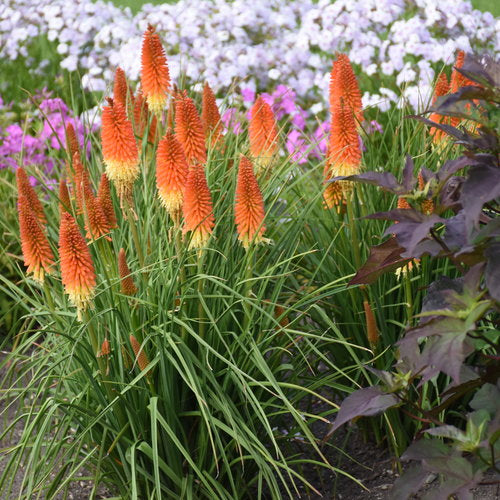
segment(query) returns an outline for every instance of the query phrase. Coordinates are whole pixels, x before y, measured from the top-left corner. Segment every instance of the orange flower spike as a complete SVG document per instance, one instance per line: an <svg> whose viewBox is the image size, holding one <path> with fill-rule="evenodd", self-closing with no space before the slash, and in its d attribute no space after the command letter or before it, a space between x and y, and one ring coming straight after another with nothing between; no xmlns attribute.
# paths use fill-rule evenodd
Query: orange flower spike
<svg viewBox="0 0 500 500"><path fill-rule="evenodd" d="M126 109L127 105L127 100L128 86L125 74L122 68L118 67L115 73L113 89L113 98L114 102L119 103Z"/></svg>
<svg viewBox="0 0 500 500"><path fill-rule="evenodd" d="M110 227L107 216L105 214L102 207L98 202L97 198L94 195L90 182L86 182L83 187L84 202L85 204L84 210L86 231L87 231L86 236L89 240L94 240L109 233L110 231Z"/></svg>
<svg viewBox="0 0 500 500"><path fill-rule="evenodd" d="M242 155L240 159L236 190L235 213L235 220L239 239L245 248L249 248L251 243L269 242L263 235L266 229L263 222L265 217L265 212L263 198L253 171L253 166L249 159Z"/></svg>
<svg viewBox="0 0 500 500"><path fill-rule="evenodd" d="M28 177L25 171L21 166L16 171L16 176L17 188L19 197L25 197L28 201L30 207L36 216L41 225L45 225L47 222L44 212L43 207L35 191L31 185Z"/></svg>
<svg viewBox="0 0 500 500"><path fill-rule="evenodd" d="M136 95L134 101L133 118L134 116L134 128L136 135L142 138L148 122L150 115L147 103L144 99L142 92L139 90ZM154 143L157 125L157 119L153 114L148 132L148 142Z"/></svg>
<svg viewBox="0 0 500 500"><path fill-rule="evenodd" d="M62 211L67 211L71 209L71 205L69 193L67 185L65 180L63 179L62 178L59 184L59 205L60 213L64 212Z"/></svg>
<svg viewBox="0 0 500 500"><path fill-rule="evenodd" d="M213 230L215 223L211 195L206 179L204 169L202 165L194 165L189 168L184 194L183 207L184 225L183 232L192 231L192 235L189 248L200 248L206 245Z"/></svg>
<svg viewBox="0 0 500 500"><path fill-rule="evenodd" d="M36 281L43 282L45 273L51 274L54 261L54 257L47 238L38 218L32 209L30 201L26 196L20 195L18 202L18 211L20 231L21 245L25 265L27 268L27 273L33 273L33 277Z"/></svg>
<svg viewBox="0 0 500 500"><path fill-rule="evenodd" d="M66 147L69 155L72 159L76 153L80 154L80 148L78 140L75 132L74 127L71 123L68 123L65 128L66 138Z"/></svg>
<svg viewBox="0 0 500 500"><path fill-rule="evenodd" d="M359 170L361 162L361 150L359 142L354 115L351 109L345 105L341 97L339 105L333 112L329 143L329 156L327 160L327 166L331 177L353 175ZM347 184L343 180L342 184Z"/></svg>
<svg viewBox="0 0 500 500"><path fill-rule="evenodd" d="M162 204L174 220L178 220L182 207L184 190L188 173L188 166L182 146L176 138L173 132L169 129L158 145L156 167L156 180L159 196Z"/></svg>
<svg viewBox="0 0 500 500"><path fill-rule="evenodd" d="M401 209L405 210L410 209L412 208L406 199L405 197L399 196L397 202L397 209Z"/></svg>
<svg viewBox="0 0 500 500"><path fill-rule="evenodd" d="M144 349L134 336L130 335L129 339L136 359L137 364L141 371L145 370L149 364L149 360L147 355Z"/></svg>
<svg viewBox="0 0 500 500"><path fill-rule="evenodd" d="M343 99L347 107L352 110L356 119L360 124L363 120L362 101L361 94L356 77L350 62L349 57L345 54L339 54L333 63L330 78L330 87L329 91L330 109L332 115L342 99Z"/></svg>
<svg viewBox="0 0 500 500"><path fill-rule="evenodd" d="M81 162L78 154L75 154L73 161L74 173L74 191L77 204L77 214L83 214L85 207L85 190L87 186L91 186L89 173L88 172Z"/></svg>
<svg viewBox="0 0 500 500"><path fill-rule="evenodd" d="M96 284L96 277L94 267L89 249L83 237L80 232L75 220L69 213L65 212L61 214L61 220L59 238L59 248L62 282L72 304L76 306L78 319L81 320L83 311L87 308L91 300Z"/></svg>
<svg viewBox="0 0 500 500"><path fill-rule="evenodd" d="M165 106L170 85L170 77L165 52L162 46L160 39L153 26L149 24L143 38L141 61L141 86L145 97L149 107L155 114L159 114Z"/></svg>
<svg viewBox="0 0 500 500"><path fill-rule="evenodd" d="M111 197L109 181L107 176L104 172L101 176L100 182L98 187L97 198L97 202L100 206L103 212L107 219L109 226L110 230L117 227L117 221L113 204Z"/></svg>
<svg viewBox="0 0 500 500"><path fill-rule="evenodd" d="M443 71L439 76L435 86L432 104L436 102L437 98L448 94L450 87L446 74ZM441 130L434 127L430 127L429 132L433 138L433 142L436 144L440 143L442 139L447 137L445 133ZM449 117L446 117L437 113L432 113L429 117L430 120L439 123L449 123Z"/></svg>
<svg viewBox="0 0 500 500"><path fill-rule="evenodd" d="M118 257L118 267L120 278L120 282L121 292L125 295L135 295L137 292L137 288L131 275L131 272L127 264L125 252L123 248L121 248Z"/></svg>
<svg viewBox="0 0 500 500"><path fill-rule="evenodd" d="M249 126L249 131L250 153L257 162L256 166L259 173L269 165L272 160L274 155L278 152L278 130L275 118L272 110L268 103L265 102L262 97L258 97L251 109L251 116Z"/></svg>
<svg viewBox="0 0 500 500"><path fill-rule="evenodd" d="M105 338L102 343L101 346L100 350L97 355L97 357L109 356L111 352L110 347L109 339Z"/></svg>
<svg viewBox="0 0 500 500"><path fill-rule="evenodd" d="M127 118L125 109L120 103L115 103L112 99L108 98L108 106L104 106L102 116L102 128L101 132L103 157L108 177L115 185L121 199L130 195L132 191L133 184L139 173L139 154L133 131L132 124Z"/></svg>
<svg viewBox="0 0 500 500"><path fill-rule="evenodd" d="M191 165L197 162L205 165L207 158L205 144L205 136L201 120L195 105L192 99L183 94L178 97L175 104L175 133L178 140L182 146L188 163Z"/></svg>
<svg viewBox="0 0 500 500"><path fill-rule="evenodd" d="M211 138L210 143L212 147L216 146L218 142L222 139L222 128L221 117L216 102L215 96L208 82L205 82L203 91L201 120L207 142Z"/></svg>

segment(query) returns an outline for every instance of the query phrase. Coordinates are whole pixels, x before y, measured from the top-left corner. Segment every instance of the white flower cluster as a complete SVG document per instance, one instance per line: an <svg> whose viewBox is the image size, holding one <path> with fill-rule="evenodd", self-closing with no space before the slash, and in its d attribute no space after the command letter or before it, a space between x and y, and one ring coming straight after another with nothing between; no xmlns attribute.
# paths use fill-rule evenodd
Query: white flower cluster
<svg viewBox="0 0 500 500"><path fill-rule="evenodd" d="M469 1L455 0L309 0L253 0L250 4L244 0L181 0L175 4L145 5L134 17L129 9L121 9L108 2L85 0L4 0L0 5L0 57L14 59L27 55L29 45L40 34L57 44L57 50L62 57L62 67L71 71L77 69L82 73L84 88L100 91L110 84L115 67L120 65L133 81L139 77L141 37L148 23L152 23L160 34L166 48L172 79L184 72L190 82L208 81L217 92L226 89L235 81L244 81L247 88L267 90L281 83L293 88L300 97L321 102L315 108L325 107L331 61L336 51L347 52L349 56L374 83L362 97L366 106L375 105L384 110L393 102L402 102L401 94L415 109L428 95L435 68L452 62L457 49L468 51L480 48L500 53L500 19L473 9ZM389 88L382 88L381 78L403 89L399 95Z"/></svg>

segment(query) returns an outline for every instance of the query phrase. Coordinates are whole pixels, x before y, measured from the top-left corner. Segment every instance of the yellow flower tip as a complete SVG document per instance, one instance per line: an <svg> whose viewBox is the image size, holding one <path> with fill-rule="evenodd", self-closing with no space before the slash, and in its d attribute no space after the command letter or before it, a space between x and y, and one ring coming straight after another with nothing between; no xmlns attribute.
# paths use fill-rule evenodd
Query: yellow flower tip
<svg viewBox="0 0 500 500"><path fill-rule="evenodd" d="M343 188L341 182L328 182L324 190L323 194L324 208L329 209L335 208L338 213L342 212L346 204L346 200Z"/></svg>
<svg viewBox="0 0 500 500"><path fill-rule="evenodd" d="M147 96L146 100L148 105L148 109L153 113L156 115L162 114L161 113L165 105L165 97L161 95L149 95L151 96Z"/></svg>
<svg viewBox="0 0 500 500"><path fill-rule="evenodd" d="M69 213L65 212L61 214L61 220L59 238L59 248L62 283L71 303L77 308L78 319L81 320L83 312L90 304L96 284L96 276L90 252L84 238L81 234L74 218Z"/></svg>
<svg viewBox="0 0 500 500"><path fill-rule="evenodd" d="M235 220L238 234L238 238L246 249L253 243L266 243L270 241L263 236L266 228L264 223L265 213L263 198L256 178L253 170L253 166L249 159L242 155L240 160L236 190L235 213Z"/></svg>
<svg viewBox="0 0 500 500"><path fill-rule="evenodd" d="M170 77L165 52L160 39L153 26L149 24L143 38L141 61L141 86L148 105L151 111L157 114L161 113L166 104L170 85Z"/></svg>
<svg viewBox="0 0 500 500"><path fill-rule="evenodd" d="M403 277L412 272L414 268L418 270L420 260L418 259L413 259L403 266L395 270L395 274L398 281L399 280Z"/></svg>

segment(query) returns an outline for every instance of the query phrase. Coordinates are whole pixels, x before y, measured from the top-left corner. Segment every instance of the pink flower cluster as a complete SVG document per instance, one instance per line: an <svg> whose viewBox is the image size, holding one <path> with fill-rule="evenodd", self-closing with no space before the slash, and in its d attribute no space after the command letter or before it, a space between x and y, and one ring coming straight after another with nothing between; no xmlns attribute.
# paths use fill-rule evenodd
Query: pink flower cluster
<svg viewBox="0 0 500 500"><path fill-rule="evenodd" d="M39 168L43 172L48 182L55 167L59 160L54 156L52 152L66 149L66 138L65 129L68 124L72 124L74 128L81 148L84 143L84 127L78 117L74 116L62 99L58 98L52 98L43 90L39 96L41 100L35 113L20 123L12 123L0 128L0 169L9 168L16 170L19 166L30 166ZM0 112L7 111L11 108L11 104L5 105L0 97ZM33 177L30 182L35 182Z"/></svg>

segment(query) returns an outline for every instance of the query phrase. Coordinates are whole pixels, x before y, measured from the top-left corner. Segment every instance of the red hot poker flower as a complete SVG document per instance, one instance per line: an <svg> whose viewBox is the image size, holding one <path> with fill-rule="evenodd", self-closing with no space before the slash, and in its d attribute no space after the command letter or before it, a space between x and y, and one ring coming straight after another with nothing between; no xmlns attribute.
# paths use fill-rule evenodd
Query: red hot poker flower
<svg viewBox="0 0 500 500"><path fill-rule="evenodd" d="M193 100L184 93L177 97L175 105L175 133L178 140L182 145L187 160L189 164L200 163L205 165L207 158L205 144L205 137L201 120Z"/></svg>
<svg viewBox="0 0 500 500"><path fill-rule="evenodd" d="M192 235L189 248L200 248L206 245L213 230L215 223L214 219L211 195L207 183L203 166L199 165L194 165L189 168L184 194L183 209L183 213L185 224L183 230L184 233L192 230Z"/></svg>
<svg viewBox="0 0 500 500"><path fill-rule="evenodd" d="M141 61L141 86L150 109L156 114L160 114L167 101L167 95L170 85L170 79L165 52L162 46L160 39L153 26L149 24L143 38Z"/></svg>
<svg viewBox="0 0 500 500"><path fill-rule="evenodd" d="M31 185L27 175L25 171L21 166L16 170L16 174L17 188L19 197L24 196L28 201L29 205L36 216L41 225L45 225L47 222L44 212L43 207L40 201L37 196L35 191Z"/></svg>
<svg viewBox="0 0 500 500"><path fill-rule="evenodd" d="M278 130L275 118L272 110L268 103L267 104L260 95L250 110L251 115L249 126L249 132L250 152L253 158L257 160L256 166L259 173L269 165L278 150Z"/></svg>
<svg viewBox="0 0 500 500"><path fill-rule="evenodd" d="M127 102L128 86L125 74L122 68L118 67L115 73L113 89L113 99L115 103L120 103L127 110Z"/></svg>
<svg viewBox="0 0 500 500"><path fill-rule="evenodd" d="M86 237L91 240L94 240L109 233L110 231L110 227L107 216L105 214L102 207L94 195L90 182L86 182L83 187L84 202L85 204L84 209L86 232L87 230Z"/></svg>
<svg viewBox="0 0 500 500"><path fill-rule="evenodd" d="M96 285L96 276L90 252L84 238L83 238L73 217L69 213L65 212L61 216L61 220L59 236L59 248L62 282L72 304L77 307L78 319L81 319L82 312L86 309L90 302Z"/></svg>
<svg viewBox="0 0 500 500"><path fill-rule="evenodd" d="M33 273L33 276L36 281L43 282L45 273L51 274L54 261L53 254L46 236L38 218L32 209L29 199L25 195L20 195L18 202L18 211L21 242L21 246L25 265L28 273Z"/></svg>
<svg viewBox="0 0 500 500"><path fill-rule="evenodd" d="M107 219L109 226L110 230L117 227L117 222L114 207L112 202L110 189L109 182L107 175L104 172L101 176L100 182L98 187L97 198L97 202L101 207L103 212Z"/></svg>
<svg viewBox="0 0 500 500"><path fill-rule="evenodd" d="M129 338L135 357L138 366L141 371L145 370L149 364L149 360L147 355L144 349L138 341L133 335L130 335Z"/></svg>
<svg viewBox="0 0 500 500"><path fill-rule="evenodd" d="M139 173L139 154L133 131L131 122L127 119L125 108L120 104L108 98L108 106L104 106L102 116L102 128L101 132L103 157L108 177L115 185L121 199L130 195L132 191L133 184Z"/></svg>
<svg viewBox="0 0 500 500"><path fill-rule="evenodd" d="M136 287L126 260L125 250L121 247L118 257L118 267L120 278L121 292L126 295L135 295L137 292L137 287Z"/></svg>
<svg viewBox="0 0 500 500"><path fill-rule="evenodd" d="M59 206L60 212L65 211L67 211L71 209L71 205L69 193L67 185L65 180L61 178L59 186L59 202L60 202Z"/></svg>
<svg viewBox="0 0 500 500"><path fill-rule="evenodd" d="M142 92L139 89L134 99L134 107L133 111L134 125L135 134L142 138L150 119L150 115L148 105L143 96ZM157 118L153 115L150 122L148 132L148 142L153 143L155 140L157 125Z"/></svg>
<svg viewBox="0 0 500 500"><path fill-rule="evenodd" d="M185 187L188 171L188 166L182 146L176 138L173 132L169 128L158 146L156 168L156 181L159 195L161 202L174 220L178 220L180 212L182 208L183 196L183 192Z"/></svg>
<svg viewBox="0 0 500 500"><path fill-rule="evenodd" d="M329 148L329 156L327 160L327 167L332 177L338 176L351 175L355 173L359 170L361 162L361 150L359 142L359 137L356 130L356 122L352 111L348 106L344 105L343 99L341 99L339 106L335 108L332 117L332 124L330 133Z"/></svg>
<svg viewBox="0 0 500 500"><path fill-rule="evenodd" d="M347 54L339 54L333 63L330 78L330 93L329 97L330 103L330 110L332 115L340 104L340 100L343 99L346 106L353 112L356 119L359 123L363 121L362 103L361 95L356 77Z"/></svg>
<svg viewBox="0 0 500 500"><path fill-rule="evenodd" d="M450 87L446 74L443 71L439 76L435 86L433 99L432 103L434 104L436 102L437 98L448 94ZM441 130L434 127L431 127L429 131L433 138L433 142L438 145L443 139L447 137L445 133ZM449 117L444 116L437 113L432 113L429 117L430 120L439 123L449 123L450 120Z"/></svg>
<svg viewBox="0 0 500 500"><path fill-rule="evenodd" d="M264 224L265 212L263 198L253 171L253 166L249 159L242 155L240 161L237 180L235 210L235 220L238 234L238 238L242 243L244 248L248 248L252 242L257 243L267 241L263 236L266 228Z"/></svg>
<svg viewBox="0 0 500 500"><path fill-rule="evenodd" d="M215 96L208 82L205 82L203 91L201 119L207 142L210 140L211 147L215 147L219 143L222 138L222 128L221 117L216 102Z"/></svg>

